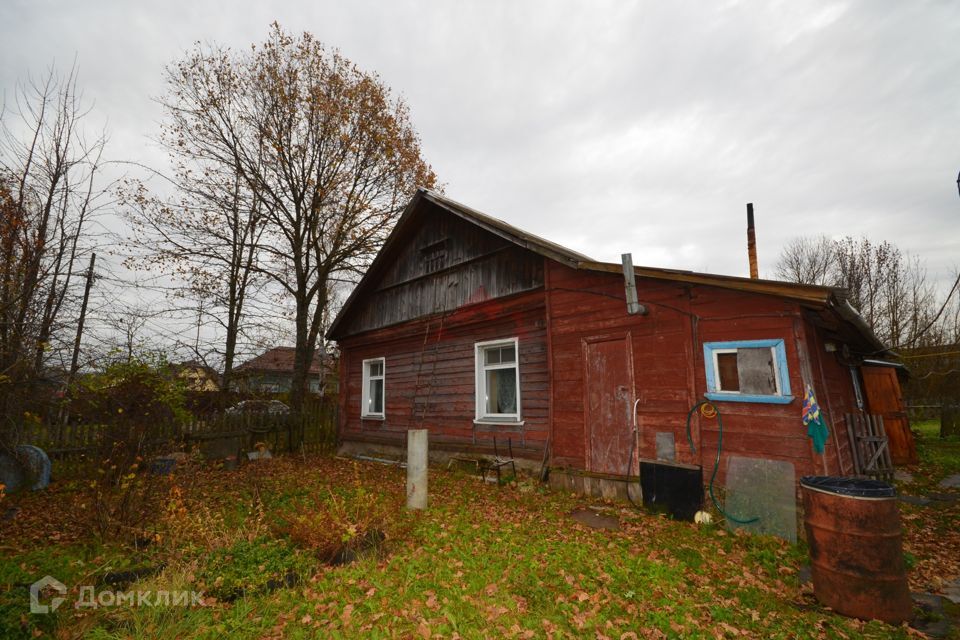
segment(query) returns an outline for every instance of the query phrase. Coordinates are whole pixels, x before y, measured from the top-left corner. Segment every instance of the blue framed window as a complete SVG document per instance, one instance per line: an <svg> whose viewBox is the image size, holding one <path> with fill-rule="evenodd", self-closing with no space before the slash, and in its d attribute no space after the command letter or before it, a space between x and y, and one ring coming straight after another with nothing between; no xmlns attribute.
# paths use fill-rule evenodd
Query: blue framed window
<svg viewBox="0 0 960 640"><path fill-rule="evenodd" d="M710 400L722 401L787 404L793 400L791 392L784 341L780 339L770 339L703 343L707 389L706 397Z"/></svg>

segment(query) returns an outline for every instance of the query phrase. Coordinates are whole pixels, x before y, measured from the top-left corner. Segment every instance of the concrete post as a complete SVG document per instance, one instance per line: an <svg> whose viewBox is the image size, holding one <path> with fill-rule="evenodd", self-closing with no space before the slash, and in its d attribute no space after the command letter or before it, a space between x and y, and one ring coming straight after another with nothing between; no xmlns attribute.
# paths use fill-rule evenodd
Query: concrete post
<svg viewBox="0 0 960 640"><path fill-rule="evenodd" d="M428 429L408 430L408 449L407 472L407 509L426 509L428 496L427 489L428 434Z"/></svg>

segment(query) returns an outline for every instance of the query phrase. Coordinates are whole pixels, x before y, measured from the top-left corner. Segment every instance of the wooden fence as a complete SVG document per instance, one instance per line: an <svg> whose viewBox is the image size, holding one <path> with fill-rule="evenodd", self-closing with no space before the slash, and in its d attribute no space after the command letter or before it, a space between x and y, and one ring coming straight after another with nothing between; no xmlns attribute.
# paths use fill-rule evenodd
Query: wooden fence
<svg viewBox="0 0 960 640"><path fill-rule="evenodd" d="M889 440L884 425L883 417L876 415L846 414L845 419L850 441L855 473L859 475L883 479L889 481L893 479L894 467L891 458Z"/></svg>
<svg viewBox="0 0 960 640"><path fill-rule="evenodd" d="M941 404L907 404L905 409L911 422L927 420L939 420L943 407Z"/></svg>
<svg viewBox="0 0 960 640"><path fill-rule="evenodd" d="M293 450L313 453L331 452L336 444L337 408L335 402L318 402L309 404L302 414L261 412L221 413L195 417L185 422L160 422L145 426L147 443L153 448L186 449L197 447L203 450L215 446L218 441L228 443L222 450L229 450L233 443L238 452L253 450L260 442L275 453ZM110 431L105 425L79 423L53 424L32 423L22 427L18 442L38 446L56 460L80 457L96 451Z"/></svg>

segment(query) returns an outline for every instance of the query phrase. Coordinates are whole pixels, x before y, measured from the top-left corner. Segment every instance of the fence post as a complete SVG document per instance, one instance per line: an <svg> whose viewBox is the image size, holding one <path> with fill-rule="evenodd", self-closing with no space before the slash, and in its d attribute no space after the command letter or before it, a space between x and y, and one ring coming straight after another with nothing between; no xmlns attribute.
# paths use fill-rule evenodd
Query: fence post
<svg viewBox="0 0 960 640"><path fill-rule="evenodd" d="M425 428L424 429L408 430L408 451L406 488L407 492L407 509L426 509L428 496L427 489L428 432Z"/></svg>

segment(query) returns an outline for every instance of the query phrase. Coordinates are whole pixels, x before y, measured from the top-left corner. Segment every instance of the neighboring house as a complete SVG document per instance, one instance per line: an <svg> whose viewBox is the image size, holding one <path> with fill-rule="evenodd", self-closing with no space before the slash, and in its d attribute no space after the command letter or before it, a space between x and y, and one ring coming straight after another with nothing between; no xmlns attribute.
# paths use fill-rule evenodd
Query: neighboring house
<svg viewBox="0 0 960 640"><path fill-rule="evenodd" d="M189 361L169 366L176 377L184 381L188 390L192 391L209 392L215 392L220 390L220 377L218 373L210 367L202 363L194 361Z"/></svg>
<svg viewBox="0 0 960 640"><path fill-rule="evenodd" d="M509 437L515 455L538 466L548 453L552 479L580 478L578 489L607 492L586 477L617 481L636 473L638 458L712 468L719 437L716 420L693 419L691 434L696 450L689 447L685 427L689 409L707 397L721 410L723 424L721 482L730 454L792 463L796 474L848 474L854 471L843 414L860 410L862 360L890 355L838 289L649 267L635 267L636 286L645 315L628 315L622 265L602 263L518 229L430 191L420 190L413 198L374 262L345 304L327 334L340 345L340 439L344 450L403 451L408 428L428 428L430 452L491 452L494 437L501 451ZM814 390L831 432L824 453L816 454L800 417L806 385Z"/></svg>
<svg viewBox="0 0 960 640"><path fill-rule="evenodd" d="M290 391L293 378L295 347L274 347L234 368L232 374L231 390L245 392L282 393ZM317 349L309 373L307 392L316 394L320 393L325 377L320 374L325 370L329 374L330 361L329 353L325 359L324 354Z"/></svg>

